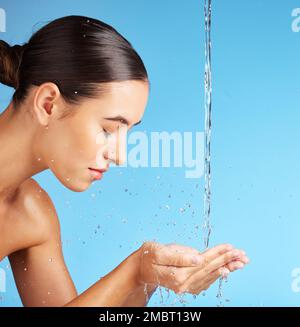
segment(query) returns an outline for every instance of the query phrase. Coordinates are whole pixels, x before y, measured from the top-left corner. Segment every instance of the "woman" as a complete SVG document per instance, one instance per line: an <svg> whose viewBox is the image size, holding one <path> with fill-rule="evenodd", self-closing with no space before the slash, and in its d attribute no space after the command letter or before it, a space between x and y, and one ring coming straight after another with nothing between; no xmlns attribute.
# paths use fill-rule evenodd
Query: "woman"
<svg viewBox="0 0 300 327"><path fill-rule="evenodd" d="M149 90L149 81L143 62L129 42L110 26L98 20L82 16L68 16L54 20L33 34L27 44L10 47L5 41L0 41L0 54L1 82L16 89L10 103L0 116L0 260L8 256L23 306L144 306L159 284L178 293L186 292L197 294L206 289L220 276L243 267L249 260L243 251L235 249L230 245L224 244L201 253L190 247L173 244L165 245L153 242L146 242L111 272L99 280L84 292L78 295L65 264L62 252L59 221L53 204L47 193L31 176L49 168L64 186L78 193L86 190L95 179L101 179L103 171L107 171L110 161L120 165L125 158L124 147L127 131L141 121L147 102Z"/></svg>

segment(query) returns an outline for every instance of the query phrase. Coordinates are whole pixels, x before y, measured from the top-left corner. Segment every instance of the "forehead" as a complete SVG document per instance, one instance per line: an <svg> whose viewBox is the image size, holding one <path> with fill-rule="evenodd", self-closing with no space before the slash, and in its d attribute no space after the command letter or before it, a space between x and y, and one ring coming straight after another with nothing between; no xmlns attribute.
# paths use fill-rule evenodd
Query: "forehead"
<svg viewBox="0 0 300 327"><path fill-rule="evenodd" d="M140 120L144 112L147 103L148 97L149 88L148 83L141 81L124 81L118 82L107 83L105 93L98 98L100 99L92 99L94 109L99 111L102 116L107 116L107 117L120 115L125 117L130 123L134 123Z"/></svg>

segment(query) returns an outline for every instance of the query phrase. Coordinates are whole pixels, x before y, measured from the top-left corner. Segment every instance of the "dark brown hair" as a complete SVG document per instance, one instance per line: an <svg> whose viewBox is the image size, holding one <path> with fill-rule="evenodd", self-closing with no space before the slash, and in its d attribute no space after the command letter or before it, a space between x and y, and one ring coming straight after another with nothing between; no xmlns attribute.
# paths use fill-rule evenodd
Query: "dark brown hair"
<svg viewBox="0 0 300 327"><path fill-rule="evenodd" d="M16 89L12 99L16 107L23 101L31 85L40 85L45 82L52 82L57 85L64 99L69 103L78 104L81 98L88 97L98 97L105 89L101 83L130 80L141 80L149 83L146 69L140 57L129 42L111 26L99 20L83 16L72 15L59 18L52 21L34 33L26 44L10 46L7 42L0 40L0 82Z"/></svg>

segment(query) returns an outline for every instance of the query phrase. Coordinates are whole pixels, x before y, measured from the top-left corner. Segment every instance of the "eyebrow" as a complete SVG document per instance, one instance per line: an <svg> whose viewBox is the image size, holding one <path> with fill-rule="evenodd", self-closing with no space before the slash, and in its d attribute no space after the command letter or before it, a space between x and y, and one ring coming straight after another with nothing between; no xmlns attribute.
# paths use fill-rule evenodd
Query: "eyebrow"
<svg viewBox="0 0 300 327"><path fill-rule="evenodd" d="M118 121L122 123L128 125L126 126L130 125L128 121L125 117L118 115L119 116L112 117L108 117L104 118L104 119L112 121ZM136 123L132 125L135 126L141 123L142 122L141 120Z"/></svg>

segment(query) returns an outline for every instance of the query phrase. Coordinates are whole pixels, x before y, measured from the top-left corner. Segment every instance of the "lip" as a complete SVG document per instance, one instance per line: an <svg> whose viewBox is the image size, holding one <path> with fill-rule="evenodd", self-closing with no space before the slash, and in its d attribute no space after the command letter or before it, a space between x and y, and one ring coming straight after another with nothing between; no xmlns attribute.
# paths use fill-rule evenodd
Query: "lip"
<svg viewBox="0 0 300 327"><path fill-rule="evenodd" d="M88 168L91 174L91 175L93 178L94 179L98 180L102 178L104 172L108 171L104 169L102 169Z"/></svg>
<svg viewBox="0 0 300 327"><path fill-rule="evenodd" d="M103 173L107 171L107 169L98 169L89 167L90 170L97 171L101 173Z"/></svg>

